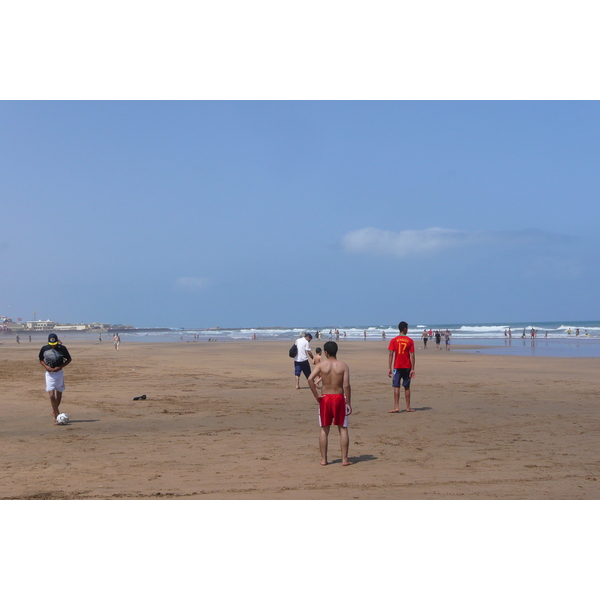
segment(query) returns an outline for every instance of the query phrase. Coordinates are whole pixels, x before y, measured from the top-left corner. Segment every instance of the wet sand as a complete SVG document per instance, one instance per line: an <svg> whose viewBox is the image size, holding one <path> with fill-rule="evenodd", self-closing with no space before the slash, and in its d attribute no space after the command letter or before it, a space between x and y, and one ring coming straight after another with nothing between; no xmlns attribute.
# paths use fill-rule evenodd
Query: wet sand
<svg viewBox="0 0 600 600"><path fill-rule="evenodd" d="M67 389L60 409L71 415L69 426L54 426L42 369L37 361L38 345L3 339L0 345L0 493L1 499L598 499L600 495L600 446L597 375L600 358L577 359L495 356L440 350L417 350L417 374L412 387L414 413L387 414L393 405L385 341L341 341L338 357L350 364L354 413L350 419L350 458L357 464L342 468L337 429L331 428L329 466L319 465L317 406L303 378L303 389L295 391L292 360L286 355L291 341L199 343L122 344L118 354L109 342L74 341L67 344L74 361L65 371ZM147 400L131 400L145 393Z"/></svg>

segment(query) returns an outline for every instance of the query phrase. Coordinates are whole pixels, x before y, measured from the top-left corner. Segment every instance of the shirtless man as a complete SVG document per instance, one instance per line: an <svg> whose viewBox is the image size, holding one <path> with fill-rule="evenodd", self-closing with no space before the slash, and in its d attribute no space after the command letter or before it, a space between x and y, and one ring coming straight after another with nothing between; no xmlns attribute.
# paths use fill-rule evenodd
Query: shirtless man
<svg viewBox="0 0 600 600"><path fill-rule="evenodd" d="M322 353L322 349L318 346L315 351L316 354L313 359L313 366L316 366L315 367L322 362L323 358ZM320 376L316 376L318 377L315 377L315 384L319 387L319 391L323 390L322 389L322 379Z"/></svg>
<svg viewBox="0 0 600 600"><path fill-rule="evenodd" d="M351 390L348 365L336 359L338 346L335 342L326 342L323 347L326 359L317 365L308 379L309 386L319 406L319 420L321 428L319 442L321 457L321 466L327 466L328 437L331 424L337 425L339 430L342 459L342 466L347 466L355 464L348 460L349 441L348 426L348 416L352 413L351 400ZM318 376L322 378L322 392L318 391L315 380Z"/></svg>

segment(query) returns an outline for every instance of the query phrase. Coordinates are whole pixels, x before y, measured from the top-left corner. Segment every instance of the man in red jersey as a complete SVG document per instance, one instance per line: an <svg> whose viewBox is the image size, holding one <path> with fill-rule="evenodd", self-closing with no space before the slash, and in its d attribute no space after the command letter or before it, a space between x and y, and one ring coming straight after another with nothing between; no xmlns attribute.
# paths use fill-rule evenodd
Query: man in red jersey
<svg viewBox="0 0 600 600"><path fill-rule="evenodd" d="M388 347L389 353L389 369L388 376L392 378L392 385L394 389L394 409L387 412L391 413L400 413L399 407L400 389L401 381L404 388L406 404L406 412L414 412L410 405L410 384L415 372L415 352L413 340L407 336L408 325L405 321L399 322L399 329L400 335L392 339Z"/></svg>
<svg viewBox="0 0 600 600"><path fill-rule="evenodd" d="M337 425L339 429L342 458L342 466L348 466L355 464L348 459L349 442L348 427L348 416L352 413L351 398L351 390L348 365L337 359L338 346L335 342L329 341L324 344L323 348L326 358L315 367L308 379L309 386L319 406L319 421L321 428L319 442L321 457L321 465L327 466L327 452L329 431L332 424ZM319 376L322 380L322 394L317 388L315 381Z"/></svg>

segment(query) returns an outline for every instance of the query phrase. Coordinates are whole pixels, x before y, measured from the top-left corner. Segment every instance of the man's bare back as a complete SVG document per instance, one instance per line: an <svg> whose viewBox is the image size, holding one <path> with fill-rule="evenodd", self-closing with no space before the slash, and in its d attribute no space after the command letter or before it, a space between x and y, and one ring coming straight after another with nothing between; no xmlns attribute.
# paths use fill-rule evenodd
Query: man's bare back
<svg viewBox="0 0 600 600"><path fill-rule="evenodd" d="M345 394L349 405L348 397L345 393L345 388L349 388L349 370L348 365L336 359L329 359L320 363L314 370L319 372L315 376L319 375L322 380L322 394Z"/></svg>

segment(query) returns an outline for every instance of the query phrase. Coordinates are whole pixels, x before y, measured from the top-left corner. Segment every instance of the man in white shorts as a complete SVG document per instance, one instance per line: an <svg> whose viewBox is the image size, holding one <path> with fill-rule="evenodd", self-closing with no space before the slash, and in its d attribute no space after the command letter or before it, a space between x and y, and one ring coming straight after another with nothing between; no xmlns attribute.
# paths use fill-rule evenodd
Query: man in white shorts
<svg viewBox="0 0 600 600"><path fill-rule="evenodd" d="M45 375L46 381L46 390L49 394L54 420L60 413L59 408L65 388L64 381L64 374L63 370L72 360L67 348L63 346L55 333L50 333L48 339L48 344L42 347L39 353L39 361L46 371Z"/></svg>

